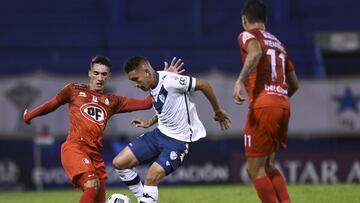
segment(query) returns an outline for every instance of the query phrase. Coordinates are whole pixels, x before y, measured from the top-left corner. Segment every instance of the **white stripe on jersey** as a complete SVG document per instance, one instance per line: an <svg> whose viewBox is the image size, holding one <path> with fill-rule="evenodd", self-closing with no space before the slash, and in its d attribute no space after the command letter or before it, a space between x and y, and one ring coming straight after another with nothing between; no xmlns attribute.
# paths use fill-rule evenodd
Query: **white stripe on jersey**
<svg viewBox="0 0 360 203"><path fill-rule="evenodd" d="M192 142L206 136L206 131L201 121L199 120L196 109L195 104L192 100L189 92L195 90L196 79L192 77L177 74L164 71L157 71L157 83L155 87L151 88L150 93L152 95L154 108L158 117L158 129L164 134L175 139L187 142Z"/></svg>

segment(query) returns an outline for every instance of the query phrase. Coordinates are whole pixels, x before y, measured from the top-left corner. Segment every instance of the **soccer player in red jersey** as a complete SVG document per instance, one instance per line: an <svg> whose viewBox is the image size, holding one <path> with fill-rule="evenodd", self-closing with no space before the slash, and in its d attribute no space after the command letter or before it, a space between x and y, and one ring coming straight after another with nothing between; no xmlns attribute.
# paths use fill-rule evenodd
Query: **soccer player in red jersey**
<svg viewBox="0 0 360 203"><path fill-rule="evenodd" d="M261 201L265 203L274 203L278 201L282 203L291 203L284 178L277 168L275 168L274 162L277 149L286 148L288 125L290 114L290 106L289 99L297 90L299 86L292 62L289 57L285 46L273 35L266 31L265 27L266 17L266 6L259 0L247 0L242 10L242 23L245 31L238 36L238 43L240 47L242 59L244 63L242 69L234 87L233 96L235 103L242 104L245 100L245 90L246 90L249 103L249 107L245 129L244 141L245 153L247 160L247 170L254 186Z"/></svg>
<svg viewBox="0 0 360 203"><path fill-rule="evenodd" d="M78 203L104 203L106 198L105 195L105 185L107 177L105 165L100 153L103 146L102 144L103 132L107 123L109 118L114 114L148 109L152 107L152 99L150 95L144 99L136 99L104 93L105 85L110 76L110 59L104 56L97 56L92 59L88 74L90 81L88 85L71 83L66 85L57 95L47 102L30 112L25 110L23 117L24 122L29 124L33 118L47 114L55 110L62 105L68 103L70 118L70 129L66 140L61 147L61 161L64 169L73 184L78 188L82 188L83 193ZM169 67L165 62L165 71L168 68L176 73L182 65L181 60L174 59Z"/></svg>

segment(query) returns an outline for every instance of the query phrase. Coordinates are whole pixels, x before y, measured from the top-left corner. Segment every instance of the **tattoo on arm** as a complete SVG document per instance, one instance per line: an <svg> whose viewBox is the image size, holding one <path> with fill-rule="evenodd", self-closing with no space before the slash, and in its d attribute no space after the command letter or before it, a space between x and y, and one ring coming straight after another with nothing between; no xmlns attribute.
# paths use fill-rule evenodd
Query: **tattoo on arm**
<svg viewBox="0 0 360 203"><path fill-rule="evenodd" d="M238 80L243 82L244 81L245 81L248 76L253 69L254 69L258 62L259 58L254 56L250 57L250 54L246 59L242 69L239 76Z"/></svg>
<svg viewBox="0 0 360 203"><path fill-rule="evenodd" d="M157 115L155 114L150 120L150 126L154 125L153 124L157 123L158 119Z"/></svg>

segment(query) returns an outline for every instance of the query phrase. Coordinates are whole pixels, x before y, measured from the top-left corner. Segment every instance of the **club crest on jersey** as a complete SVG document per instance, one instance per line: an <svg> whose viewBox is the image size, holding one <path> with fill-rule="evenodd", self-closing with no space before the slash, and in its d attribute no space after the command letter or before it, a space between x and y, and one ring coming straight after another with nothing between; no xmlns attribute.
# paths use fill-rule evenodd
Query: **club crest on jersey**
<svg viewBox="0 0 360 203"><path fill-rule="evenodd" d="M185 85L186 83L186 78L181 77L179 81L179 82L181 85Z"/></svg>
<svg viewBox="0 0 360 203"><path fill-rule="evenodd" d="M97 103L98 102L98 98L95 96L93 96L92 101L92 102Z"/></svg>
<svg viewBox="0 0 360 203"><path fill-rule="evenodd" d="M87 119L98 124L102 125L104 124L107 117L107 113L105 109L99 105L97 104L92 103L88 103L81 106L80 109L81 114Z"/></svg>
<svg viewBox="0 0 360 203"><path fill-rule="evenodd" d="M88 158L84 158L83 161L85 164L90 164L90 160Z"/></svg>
<svg viewBox="0 0 360 203"><path fill-rule="evenodd" d="M107 106L109 106L109 100L110 99L106 98L105 101L104 101Z"/></svg>
<svg viewBox="0 0 360 203"><path fill-rule="evenodd" d="M170 159L173 160L177 159L178 156L176 152L175 151L171 151L170 155Z"/></svg>

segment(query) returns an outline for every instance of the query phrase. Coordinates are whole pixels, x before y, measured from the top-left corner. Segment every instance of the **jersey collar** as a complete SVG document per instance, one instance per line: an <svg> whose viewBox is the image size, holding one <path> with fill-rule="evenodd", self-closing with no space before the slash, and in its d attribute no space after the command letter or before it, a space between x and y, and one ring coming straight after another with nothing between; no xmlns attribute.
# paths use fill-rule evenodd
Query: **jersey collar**
<svg viewBox="0 0 360 203"><path fill-rule="evenodd" d="M155 77L155 79L156 81L154 85L150 87L152 88L150 89L155 89L157 86L159 82L159 74L156 70L155 74L156 72Z"/></svg>

